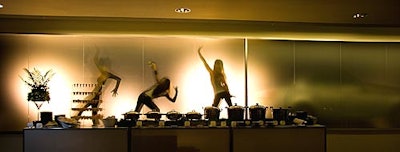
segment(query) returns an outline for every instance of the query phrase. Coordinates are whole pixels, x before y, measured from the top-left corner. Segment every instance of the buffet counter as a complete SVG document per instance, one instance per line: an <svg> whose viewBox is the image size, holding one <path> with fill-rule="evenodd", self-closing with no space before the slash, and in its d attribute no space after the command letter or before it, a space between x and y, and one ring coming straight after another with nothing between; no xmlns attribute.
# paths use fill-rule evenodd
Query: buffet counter
<svg viewBox="0 0 400 152"><path fill-rule="evenodd" d="M304 127L286 126L279 126L275 127L185 127L143 127L103 128L85 128L63 129L24 129L24 152L68 152L72 151L77 152L85 152L89 151L104 152L140 152L144 151L149 152L155 151L172 152L226 152L265 151L275 151L318 152L322 152L326 151L326 147L325 143L326 137L326 130L324 126L308 126Z"/></svg>
<svg viewBox="0 0 400 152"><path fill-rule="evenodd" d="M91 151L102 152L127 152L128 142L128 130L125 128L109 128L97 129L81 128L79 129L24 129L23 148L25 152L87 152Z"/></svg>
<svg viewBox="0 0 400 152"><path fill-rule="evenodd" d="M285 126L279 126L272 128L232 128L233 142L233 152L261 151L284 152L326 152L326 131L324 127L320 126L297 127Z"/></svg>

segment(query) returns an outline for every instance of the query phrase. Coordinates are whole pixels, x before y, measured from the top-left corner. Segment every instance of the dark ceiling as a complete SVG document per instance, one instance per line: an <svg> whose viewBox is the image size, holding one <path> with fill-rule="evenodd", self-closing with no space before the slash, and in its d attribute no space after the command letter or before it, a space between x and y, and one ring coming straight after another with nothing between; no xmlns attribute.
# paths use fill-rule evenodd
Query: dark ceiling
<svg viewBox="0 0 400 152"><path fill-rule="evenodd" d="M55 34L107 34L182 35L228 36L235 37L253 37L271 39L318 40L339 41L359 41L400 42L400 0L0 0L3 7L0 10L0 33ZM180 7L191 8L191 13L176 13L175 9ZM358 13L366 16L358 18L353 17Z"/></svg>
<svg viewBox="0 0 400 152"><path fill-rule="evenodd" d="M400 25L400 0L0 0L3 7L0 11L0 15L27 15L50 16L108 17L145 18L187 19L235 20L258 21L295 22L306 23L323 23L356 24L369 24L383 26L396 26ZM179 7L186 7L192 10L189 14L180 14L173 11ZM354 19L353 15L357 13L363 13L368 15L363 18Z"/></svg>

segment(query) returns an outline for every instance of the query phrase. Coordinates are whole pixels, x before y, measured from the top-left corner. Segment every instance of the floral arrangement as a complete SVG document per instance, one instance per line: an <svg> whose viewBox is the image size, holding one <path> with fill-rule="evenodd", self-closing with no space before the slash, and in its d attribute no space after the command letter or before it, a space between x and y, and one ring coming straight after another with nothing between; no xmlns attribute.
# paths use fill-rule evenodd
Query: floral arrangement
<svg viewBox="0 0 400 152"><path fill-rule="evenodd" d="M24 69L28 75L28 79L23 79L20 75L21 80L22 80L31 88L31 92L29 93L28 94L28 101L48 101L50 100L50 96L48 91L49 89L48 84L50 80L54 75L54 74L52 70L48 70L43 76L42 74L38 69L34 68L34 70L30 71L29 69L25 68Z"/></svg>

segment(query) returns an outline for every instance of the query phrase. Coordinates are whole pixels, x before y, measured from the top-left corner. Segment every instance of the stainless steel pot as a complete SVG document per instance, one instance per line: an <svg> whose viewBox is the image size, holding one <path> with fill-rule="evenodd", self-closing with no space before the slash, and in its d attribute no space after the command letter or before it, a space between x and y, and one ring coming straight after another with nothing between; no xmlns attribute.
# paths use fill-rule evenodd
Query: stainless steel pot
<svg viewBox="0 0 400 152"><path fill-rule="evenodd" d="M244 109L246 109L242 106L238 106L236 102L235 105L228 107L228 119L232 121L243 121L244 119Z"/></svg>
<svg viewBox="0 0 400 152"><path fill-rule="evenodd" d="M159 112L155 111L150 111L145 114L147 118L151 119L160 120L162 116L163 115Z"/></svg>
<svg viewBox="0 0 400 152"><path fill-rule="evenodd" d="M212 120L218 120L220 116L220 111L221 111L218 107L210 106L209 107L205 107L204 110L204 115L205 119Z"/></svg>
<svg viewBox="0 0 400 152"><path fill-rule="evenodd" d="M288 109L285 109L280 107L279 109L273 109L273 119L275 120L282 121L286 121L288 118Z"/></svg>
<svg viewBox="0 0 400 152"><path fill-rule="evenodd" d="M124 115L124 119L137 120L139 119L140 113L134 111L130 111L123 114Z"/></svg>
<svg viewBox="0 0 400 152"><path fill-rule="evenodd" d="M181 119L183 115L180 113L174 110L167 112L166 115L169 120L175 120L173 121Z"/></svg>
<svg viewBox="0 0 400 152"><path fill-rule="evenodd" d="M252 105L249 109L250 115L250 119L253 121L265 120L266 108L265 106L259 105L257 102L256 105Z"/></svg>
<svg viewBox="0 0 400 152"><path fill-rule="evenodd" d="M193 111L186 113L186 118L189 119L194 119L198 120L201 119L202 115L198 112L197 113L194 109Z"/></svg>
<svg viewBox="0 0 400 152"><path fill-rule="evenodd" d="M307 119L308 115L307 112L303 111L296 111L296 117L300 119L304 119L303 120Z"/></svg>

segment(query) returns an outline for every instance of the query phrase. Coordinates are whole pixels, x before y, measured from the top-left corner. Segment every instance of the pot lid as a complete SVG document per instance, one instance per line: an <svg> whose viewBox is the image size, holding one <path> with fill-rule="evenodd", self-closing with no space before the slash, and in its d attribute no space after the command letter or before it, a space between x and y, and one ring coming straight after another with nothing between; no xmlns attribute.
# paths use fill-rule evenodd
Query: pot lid
<svg viewBox="0 0 400 152"><path fill-rule="evenodd" d="M234 105L229 107L229 109L243 109L243 106L236 105L238 104L236 102Z"/></svg>
<svg viewBox="0 0 400 152"><path fill-rule="evenodd" d="M200 115L200 113L195 111L196 110L192 110L192 111L187 113L187 114L191 114Z"/></svg>
<svg viewBox="0 0 400 152"><path fill-rule="evenodd" d="M160 112L154 111L150 111L145 114L160 114Z"/></svg>
<svg viewBox="0 0 400 152"><path fill-rule="evenodd" d="M274 108L274 110L288 110L288 109L280 107L278 108Z"/></svg>
<svg viewBox="0 0 400 152"><path fill-rule="evenodd" d="M132 110L125 113L126 114L138 114L140 113Z"/></svg>
<svg viewBox="0 0 400 152"><path fill-rule="evenodd" d="M209 106L204 108L205 109L214 109L219 110L219 108L214 106Z"/></svg>
<svg viewBox="0 0 400 152"><path fill-rule="evenodd" d="M172 110L168 112L167 111L167 115L172 114L180 114L178 111Z"/></svg>
<svg viewBox="0 0 400 152"><path fill-rule="evenodd" d="M254 105L250 106L250 109L265 109L265 106L259 105L257 102L256 105Z"/></svg>

